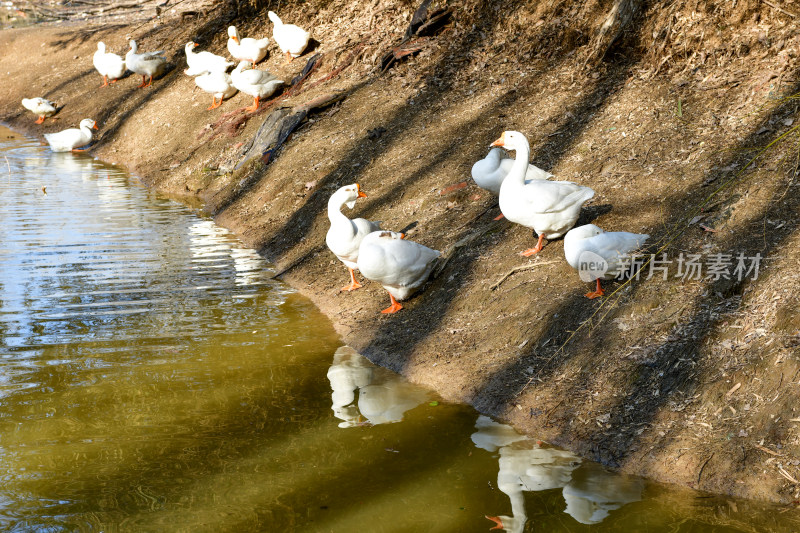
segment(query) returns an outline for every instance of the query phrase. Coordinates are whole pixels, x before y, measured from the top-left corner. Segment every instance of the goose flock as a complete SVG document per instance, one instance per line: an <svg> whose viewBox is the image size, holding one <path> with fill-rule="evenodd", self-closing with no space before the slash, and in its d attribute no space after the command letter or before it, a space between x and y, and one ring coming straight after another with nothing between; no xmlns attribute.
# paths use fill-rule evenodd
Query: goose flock
<svg viewBox="0 0 800 533"><path fill-rule="evenodd" d="M596 289L586 294L589 299L603 296L600 279L611 279L625 272L627 258L645 243L649 235L626 232L605 232L592 223L575 228L582 206L596 194L591 188L566 181L551 181L552 174L529 163L530 149L527 138L518 131L505 131L490 147L489 155L472 166L472 177L478 186L499 195L499 205L503 216L510 221L532 229L539 235L536 246L520 253L524 256L537 255L543 248L543 241L564 236L564 251L568 264L577 270L584 281L596 281ZM403 308L398 301L405 299L423 285L434 268L440 252L404 238L403 234L381 229L379 223L360 218L350 220L340 211L343 206L353 209L357 199L367 196L356 183L339 188L330 198L328 205L329 228L325 243L350 272L351 284L340 290L351 291L362 286L355 278L356 269L367 279L381 283L390 295L391 305L381 313L394 313ZM507 157L500 147L516 152L514 160Z"/></svg>
<svg viewBox="0 0 800 533"><path fill-rule="evenodd" d="M187 68L183 71L186 75L194 77L196 86L212 95L212 104L208 109L218 108L225 98L229 98L240 92L254 97L253 105L244 109L251 111L258 109L260 100L273 94L285 83L266 70L258 70L254 66L267 56L270 39L266 37L261 38L241 37L234 25L227 29L228 38L227 49L233 61L207 51L195 52L199 44L191 40L184 46ZM164 51L140 51L136 40L129 39L129 49L124 57L108 51L105 43L100 41L92 58L93 66L103 78L103 84L99 87L106 87L123 77L129 71L142 77L142 82L137 88L152 87L154 80L166 72L168 64ZM301 55L309 45L310 33L293 24L286 24L271 10L267 15L273 24L273 39L288 61ZM37 125L59 112L56 104L42 97L22 99L22 106L38 116ZM72 150L91 142L91 136L73 134L65 137L85 144L77 144L66 150ZM230 74L228 68L238 65ZM63 152L68 143L59 147Z"/></svg>
<svg viewBox="0 0 800 533"><path fill-rule="evenodd" d="M532 229L539 236L536 245L520 253L527 257L542 252L544 241L564 237L564 253L568 264L577 270L582 280L596 283L596 288L585 295L590 299L602 296L601 280L613 279L625 271L628 257L645 243L649 235L624 232L606 232L592 223L574 228L584 205L596 194L591 188L567 181L554 180L552 174L530 163L530 145L524 134L516 131L505 131L490 147L488 154L472 166L471 175L476 185L498 196L501 218ZM354 275L357 270L366 279L380 283L388 293L392 304L381 313L392 314L404 308L399 302L406 299L423 286L441 256L440 252L405 238L403 233L383 229L380 222L360 218L350 219L341 212L342 207L354 208L356 201L367 196L358 183L340 187L330 196L327 209L330 227L326 235L326 245L348 269L351 281L341 291L352 291L362 287ZM184 46L187 66L183 73L193 77L197 86L212 96L212 110L239 91L253 97L253 104L245 110L257 111L261 100L275 93L285 83L270 72L256 68L256 64L267 57L270 38L241 37L235 26L229 26L227 49L233 61L207 51L196 52L197 42L191 41ZM92 59L105 87L121 78L128 70L143 77L139 88L152 86L153 80L165 72L168 63L163 51L141 52L132 38L125 58L107 51L105 43L99 41ZM285 23L271 10L268 16L273 25L272 38L288 62L302 54L308 46L310 33L295 25ZM60 152L78 150L92 141L92 129L98 129L94 119L81 120L79 127L44 135L52 150ZM35 123L40 124L58 112L56 104L43 98L22 99L22 105L40 118ZM509 157L504 149L516 152L514 159ZM227 72L236 63L234 71Z"/></svg>

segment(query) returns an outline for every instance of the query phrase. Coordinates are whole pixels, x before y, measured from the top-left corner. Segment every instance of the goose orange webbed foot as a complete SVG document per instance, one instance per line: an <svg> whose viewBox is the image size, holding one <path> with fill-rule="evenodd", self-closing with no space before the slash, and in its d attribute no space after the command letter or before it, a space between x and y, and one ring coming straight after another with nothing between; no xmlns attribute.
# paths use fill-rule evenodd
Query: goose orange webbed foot
<svg viewBox="0 0 800 533"><path fill-rule="evenodd" d="M357 281L353 281L351 284L341 288L339 292L348 291L352 291L362 287L362 285Z"/></svg>
<svg viewBox="0 0 800 533"><path fill-rule="evenodd" d="M254 97L254 105L243 108L245 111L249 112L253 112L255 111L259 108L260 100L258 97Z"/></svg>
<svg viewBox="0 0 800 533"><path fill-rule="evenodd" d="M45 120L46 117L44 116L40 116L35 123L36 124L42 124Z"/></svg>
<svg viewBox="0 0 800 533"><path fill-rule="evenodd" d="M391 306L381 311L382 314L392 314L404 308L390 293Z"/></svg>
<svg viewBox="0 0 800 533"><path fill-rule="evenodd" d="M603 296L605 293L603 289L601 287L600 280L599 277L596 281L596 289L595 291L591 291L585 294L585 298L586 297L590 299L594 299Z"/></svg>
<svg viewBox="0 0 800 533"><path fill-rule="evenodd" d="M362 285L355 279L354 270L348 267L351 277L351 284L342 288L341 287L341 292L346 291L352 291L362 287Z"/></svg>
<svg viewBox="0 0 800 533"><path fill-rule="evenodd" d="M485 518L496 523L497 524L493 527L489 530L505 529L505 528L500 517L498 516L491 516L485 515Z"/></svg>
<svg viewBox="0 0 800 533"><path fill-rule="evenodd" d="M536 254L543 249L544 234L539 235L539 239L535 247L525 250L519 254L525 257L529 257Z"/></svg>

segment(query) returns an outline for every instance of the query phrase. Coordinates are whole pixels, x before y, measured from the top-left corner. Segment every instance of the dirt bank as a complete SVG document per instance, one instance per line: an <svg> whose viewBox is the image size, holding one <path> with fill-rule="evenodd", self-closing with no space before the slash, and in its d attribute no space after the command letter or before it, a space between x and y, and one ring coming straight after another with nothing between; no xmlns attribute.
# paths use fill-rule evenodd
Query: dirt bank
<svg viewBox="0 0 800 533"><path fill-rule="evenodd" d="M231 228L285 271L283 278L312 299L331 319L346 342L376 362L536 436L623 471L701 489L791 504L800 498L800 383L798 293L800 267L797 108L799 37L794 29L800 9L788 2L726 2L616 3L631 10L630 17L609 18L612 2L453 2L431 5L452 10L445 25L420 39L384 71L382 60L402 39L415 8L401 1L281 3L286 19L313 29L314 50L287 65L274 48L263 66L288 81L301 73L311 55L320 54L315 70L276 104L250 115L240 109L251 102L240 94L209 112L210 99L184 73L183 45L190 40L224 55L227 24L235 22L244 36L269 32L265 13L242 14L227 5L135 21L38 27L0 31L0 120L35 137L93 117L101 127L92 153L105 160L122 164L158 189L189 201L202 201L220 224ZM495 218L496 199L469 181L470 166L505 129L522 130L530 139L533 161L562 178L592 187L597 192L578 223L651 234L649 251L672 262L666 272L645 267L639 280L607 283L608 297L591 301L582 296L590 288L564 260L562 241L551 242L533 259L517 254L534 243L532 231ZM451 256L441 274L394 316L377 313L389 303L385 291L372 282L352 293L340 293L348 272L325 247L327 197L339 186L358 181L369 196L347 214L370 218ZM166 49L172 69L150 89L136 89L136 75L103 89L90 61L99 39L117 54L126 51L126 34L135 37L143 50ZM258 157L234 171L247 144L275 108L298 111L307 102L334 97L335 103L313 111L266 165ZM37 127L18 103L25 96L44 96L64 105L56 120ZM736 271L740 253L748 269L760 253L759 271ZM686 271L686 260L699 254L701 275ZM727 275L707 275L715 262L728 268ZM469 186L441 194L465 179Z"/></svg>

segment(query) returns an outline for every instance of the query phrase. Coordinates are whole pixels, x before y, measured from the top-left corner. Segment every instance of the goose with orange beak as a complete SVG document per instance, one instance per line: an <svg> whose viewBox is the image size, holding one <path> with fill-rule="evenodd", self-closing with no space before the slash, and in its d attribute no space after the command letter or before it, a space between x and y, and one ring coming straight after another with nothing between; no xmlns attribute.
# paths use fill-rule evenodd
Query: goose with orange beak
<svg viewBox="0 0 800 533"><path fill-rule="evenodd" d="M341 187L330 196L328 203L328 217L331 225L326 235L326 245L348 269L351 277L351 284L342 288L341 291L352 291L363 286L356 280L354 271L358 268L357 263L359 255L359 248L363 240L368 234L381 229L379 220L375 222L362 218L350 219L341 212L341 207L346 205L350 210L355 206L356 200L367 196L357 183Z"/></svg>
<svg viewBox="0 0 800 533"><path fill-rule="evenodd" d="M240 38L237 30L235 26L229 26L227 31L229 38L227 42L227 48L232 57L238 61L247 61L251 62L253 66L260 61L266 56L269 42L268 38L257 39L251 38Z"/></svg>
<svg viewBox="0 0 800 533"><path fill-rule="evenodd" d="M377 231L369 234L364 238L359 249L357 265L359 270L365 278L381 283L390 295L391 307L380 311L385 314L395 313L404 307L397 301L406 299L418 289L427 279L435 265L435 261L442 253L415 242L406 240L403 234L389 231Z"/></svg>
<svg viewBox="0 0 800 533"><path fill-rule="evenodd" d="M71 128L56 133L48 134L43 134L52 151L57 152L80 151L85 151L77 147L88 145L92 139L92 129L98 130L98 128L94 120L86 118L81 121L78 128Z"/></svg>
<svg viewBox="0 0 800 533"><path fill-rule="evenodd" d="M234 63L225 59L225 58L207 51L195 52L193 50L199 46L195 41L190 41L185 46L185 52L188 69L184 71L186 75L194 76L201 75L205 73L224 72L230 67L234 65Z"/></svg>
<svg viewBox="0 0 800 533"><path fill-rule="evenodd" d="M125 63L131 71L142 76L142 83L136 88L150 87L154 78L164 73L167 65L167 61L163 51L159 51L138 53L138 46L135 40L131 39L129 42L130 48L125 57ZM145 81L149 76L149 80L146 84Z"/></svg>
<svg viewBox="0 0 800 533"><path fill-rule="evenodd" d="M526 175L530 153L530 147L525 135L516 131L506 131L490 145L516 151L514 163L500 186L499 203L502 214L510 221L533 229L538 235L538 241L535 247L524 251L520 254L527 257L542 251L544 239L552 240L561 237L576 224L582 205L596 194L591 188L564 181L531 180L526 182Z"/></svg>

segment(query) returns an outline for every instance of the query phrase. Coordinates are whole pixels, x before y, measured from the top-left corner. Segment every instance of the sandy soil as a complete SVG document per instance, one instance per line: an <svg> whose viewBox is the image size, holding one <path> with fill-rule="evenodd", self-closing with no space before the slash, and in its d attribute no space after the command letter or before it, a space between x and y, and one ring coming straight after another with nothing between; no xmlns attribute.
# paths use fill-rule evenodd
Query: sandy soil
<svg viewBox="0 0 800 533"><path fill-rule="evenodd" d="M361 4L334 2L283 3L289 20L313 29L314 49L286 66L275 48L261 65L288 81L301 72L312 54L322 59L305 83L253 115L240 110L252 101L239 94L209 112L210 99L184 73L183 44L193 39L212 52L225 54L225 29L233 20L243 35L266 35L272 29L264 14L238 13L227 5L182 15L179 9L141 20L48 25L0 31L0 121L37 138L93 117L101 127L91 151L102 159L123 165L166 194L199 204L275 263L283 278L309 297L330 317L343 340L376 362L529 433L620 470L704 490L793 504L800 499L800 383L798 293L800 266L797 109L799 38L789 4L779 10L757 2L675 2L643 11L598 62L590 56L609 3L513 2L449 2L453 17L440 32L416 42L420 50L383 71L380 60L401 41L415 8L402 1L378 0ZM639 280L606 283L607 297L591 301L582 295L590 288L564 260L562 241L552 241L533 259L517 254L536 241L531 230L495 218L497 200L469 180L470 167L505 129L521 130L530 138L533 162L562 178L592 187L597 192L578 223L651 234L648 251L673 260L666 279L645 267ZM380 315L389 298L377 283L343 294L348 272L325 247L327 199L339 186L357 181L368 194L349 215L369 218L449 255L442 271L396 315ZM172 69L150 88L138 89L135 75L104 88L90 61L98 40L124 55L128 34L145 50L166 50ZM275 109L295 110L313 99L338 94L338 102L312 112L267 164L257 157L234 171L247 144ZM689 279L678 274L677 257L699 253L706 266L714 254L751 257L762 255L758 276ZM36 126L18 102L25 96L46 96L63 106L57 118Z"/></svg>

